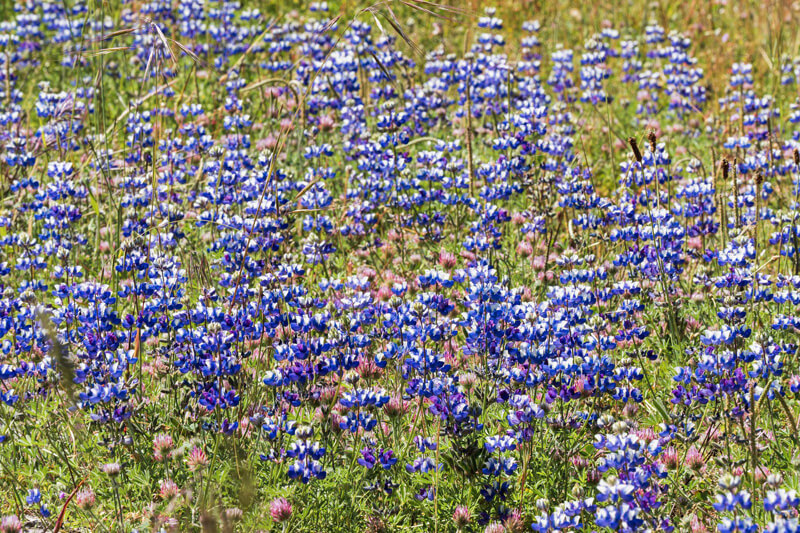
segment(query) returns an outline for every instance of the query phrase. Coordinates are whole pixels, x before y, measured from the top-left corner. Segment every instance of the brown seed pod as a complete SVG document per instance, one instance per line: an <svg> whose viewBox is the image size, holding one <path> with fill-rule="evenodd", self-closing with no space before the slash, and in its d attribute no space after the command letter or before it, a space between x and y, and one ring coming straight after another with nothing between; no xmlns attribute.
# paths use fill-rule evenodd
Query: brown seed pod
<svg viewBox="0 0 800 533"><path fill-rule="evenodd" d="M637 162L641 163L643 159L642 155L639 149L636 139L631 136L628 140L632 150L635 158Z"/></svg>
<svg viewBox="0 0 800 533"><path fill-rule="evenodd" d="M721 163L721 166L723 178L724 181L727 181L729 172L729 163L727 159L723 159Z"/></svg>
<svg viewBox="0 0 800 533"><path fill-rule="evenodd" d="M651 130L648 136L648 138L650 146L652 152L655 153L656 149L657 141L657 137L654 131Z"/></svg>
<svg viewBox="0 0 800 533"><path fill-rule="evenodd" d="M793 151L793 156L795 165L800 166L800 152L796 147Z"/></svg>

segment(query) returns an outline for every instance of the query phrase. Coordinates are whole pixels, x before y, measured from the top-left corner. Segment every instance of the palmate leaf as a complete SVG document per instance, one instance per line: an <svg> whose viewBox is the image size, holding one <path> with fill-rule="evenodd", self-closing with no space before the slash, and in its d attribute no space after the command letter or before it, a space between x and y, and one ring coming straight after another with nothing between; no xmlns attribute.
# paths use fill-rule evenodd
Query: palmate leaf
<svg viewBox="0 0 800 533"><path fill-rule="evenodd" d="M446 466L461 475L468 478L479 475L485 463L488 459L489 455L480 441L479 437L473 433L465 436L454 438L451 447L442 453L441 459Z"/></svg>

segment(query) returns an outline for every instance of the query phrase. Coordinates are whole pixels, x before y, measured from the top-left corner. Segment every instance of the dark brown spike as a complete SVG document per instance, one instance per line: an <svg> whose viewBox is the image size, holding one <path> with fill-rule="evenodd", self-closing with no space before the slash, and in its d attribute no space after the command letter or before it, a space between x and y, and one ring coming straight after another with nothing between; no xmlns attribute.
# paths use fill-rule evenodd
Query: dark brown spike
<svg viewBox="0 0 800 533"><path fill-rule="evenodd" d="M721 167L722 171L723 181L727 181L729 174L729 163L727 159L723 159L721 163Z"/></svg>
<svg viewBox="0 0 800 533"><path fill-rule="evenodd" d="M637 162L642 163L643 159L642 155L638 146L636 139L631 136L628 140L632 150L635 158Z"/></svg>
<svg viewBox="0 0 800 533"><path fill-rule="evenodd" d="M652 130L651 130L648 136L649 144L650 144L651 152L655 153L656 149L657 141L657 137L654 131Z"/></svg>
<svg viewBox="0 0 800 533"><path fill-rule="evenodd" d="M793 152L793 156L795 165L800 166L800 152L796 147Z"/></svg>

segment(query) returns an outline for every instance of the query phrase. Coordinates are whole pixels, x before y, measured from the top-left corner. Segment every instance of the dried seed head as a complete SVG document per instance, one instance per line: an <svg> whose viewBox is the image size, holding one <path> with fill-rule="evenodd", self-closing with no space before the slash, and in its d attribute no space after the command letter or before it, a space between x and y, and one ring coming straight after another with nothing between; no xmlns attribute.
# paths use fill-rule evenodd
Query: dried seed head
<svg viewBox="0 0 800 533"><path fill-rule="evenodd" d="M656 150L657 138L657 137L654 131L651 130L648 136L648 138L651 150L654 154Z"/></svg>
<svg viewBox="0 0 800 533"><path fill-rule="evenodd" d="M243 516L243 511L237 507L227 508L225 513L227 519L233 522L238 522Z"/></svg>
<svg viewBox="0 0 800 533"><path fill-rule="evenodd" d="M101 470L105 473L111 477L116 477L120 473L121 469L121 464L114 462L116 463L108 463L101 466Z"/></svg>
<svg viewBox="0 0 800 533"><path fill-rule="evenodd" d="M721 165L722 173L724 182L725 181L727 181L729 173L729 163L727 159L723 159Z"/></svg>
<svg viewBox="0 0 800 533"><path fill-rule="evenodd" d="M795 165L800 166L800 152L796 147L793 152L793 156Z"/></svg>
<svg viewBox="0 0 800 533"><path fill-rule="evenodd" d="M763 183L764 177L763 172L760 170L759 170L756 175L755 180L757 185L761 185Z"/></svg>
<svg viewBox="0 0 800 533"><path fill-rule="evenodd" d="M642 155L639 149L636 139L631 136L628 140L632 150L635 158L637 162L641 163L643 159Z"/></svg>

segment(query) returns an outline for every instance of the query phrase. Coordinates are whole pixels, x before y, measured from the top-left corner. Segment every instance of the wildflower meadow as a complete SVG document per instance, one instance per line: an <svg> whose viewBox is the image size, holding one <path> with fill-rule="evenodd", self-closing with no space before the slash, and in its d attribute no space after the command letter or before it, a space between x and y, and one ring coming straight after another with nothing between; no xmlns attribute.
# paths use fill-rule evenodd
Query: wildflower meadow
<svg viewBox="0 0 800 533"><path fill-rule="evenodd" d="M0 0L0 532L385 532L456 533L587 532L798 533L800 499L800 3L713 0L585 2L445 0Z"/></svg>

